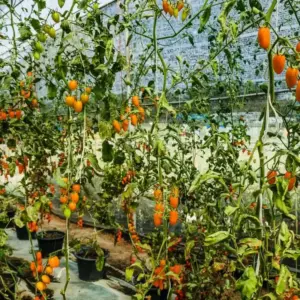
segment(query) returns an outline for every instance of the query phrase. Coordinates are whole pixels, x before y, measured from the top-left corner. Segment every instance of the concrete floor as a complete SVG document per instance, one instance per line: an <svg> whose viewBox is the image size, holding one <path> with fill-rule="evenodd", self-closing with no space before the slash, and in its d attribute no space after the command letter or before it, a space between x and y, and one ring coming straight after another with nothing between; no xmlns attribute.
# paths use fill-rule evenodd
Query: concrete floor
<svg viewBox="0 0 300 300"><path fill-rule="evenodd" d="M116 284L116 283L110 280L102 280L95 282L89 282L81 281L78 276L78 271L77 264L72 254L72 260L70 263L70 274L71 280L68 287L67 292L67 299L77 300L81 300L85 298L89 300L103 300L107 299L112 300L128 300L132 298L125 295L114 289L110 287ZM32 262L32 256L30 253L30 245L29 241L21 241L17 239L16 234L14 229L5 229L9 236L8 243L13 249L13 256L25 259ZM48 288L54 290L54 295L53 299L62 299L60 292L64 285L66 276L65 261L62 257L60 267L55 269L54 275L58 282L53 282L48 285ZM37 242L35 239L33 242L38 251Z"/></svg>

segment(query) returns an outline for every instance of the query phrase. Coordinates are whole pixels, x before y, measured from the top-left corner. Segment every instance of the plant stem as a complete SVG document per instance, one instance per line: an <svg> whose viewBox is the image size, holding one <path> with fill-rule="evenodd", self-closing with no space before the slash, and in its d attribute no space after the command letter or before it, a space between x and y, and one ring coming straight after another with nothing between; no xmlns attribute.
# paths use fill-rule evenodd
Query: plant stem
<svg viewBox="0 0 300 300"><path fill-rule="evenodd" d="M14 25L13 12L13 1L11 0L11 6L9 8L10 16L11 26L13 34L12 38L13 44L13 53L14 51L13 58L14 62L17 58L18 53L17 51L16 38L16 34Z"/></svg>

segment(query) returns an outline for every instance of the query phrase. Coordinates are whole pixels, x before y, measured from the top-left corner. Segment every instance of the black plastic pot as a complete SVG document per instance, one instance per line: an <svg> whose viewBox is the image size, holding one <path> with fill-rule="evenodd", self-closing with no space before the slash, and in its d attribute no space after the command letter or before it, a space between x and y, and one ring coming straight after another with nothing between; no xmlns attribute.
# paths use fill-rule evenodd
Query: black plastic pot
<svg viewBox="0 0 300 300"><path fill-rule="evenodd" d="M16 230L17 238L20 240L29 240L29 236L26 226L21 227L21 228L17 226L15 226ZM33 232L31 234L32 239L36 239L36 234L37 233Z"/></svg>
<svg viewBox="0 0 300 300"><path fill-rule="evenodd" d="M105 278L106 274L106 269L105 267L106 261L109 255L109 251L105 249L101 249L104 251L104 266L102 270L103 271L98 271L96 267L96 259L88 258L84 258L83 256L85 250L87 250L83 248L78 252L74 254L77 259L78 268L79 276L80 279L86 281L96 281Z"/></svg>
<svg viewBox="0 0 300 300"><path fill-rule="evenodd" d="M158 288L152 287L148 293L147 292L147 296L151 296L151 300L167 300L168 294L168 289L158 291L160 290L156 289Z"/></svg>
<svg viewBox="0 0 300 300"><path fill-rule="evenodd" d="M38 245L43 257L48 257L51 253L55 252L55 255L61 255L61 251L63 247L63 245L65 233L60 231L54 230L51 230L47 231L39 232L37 236L38 244ZM55 235L52 237L46 236L48 235Z"/></svg>

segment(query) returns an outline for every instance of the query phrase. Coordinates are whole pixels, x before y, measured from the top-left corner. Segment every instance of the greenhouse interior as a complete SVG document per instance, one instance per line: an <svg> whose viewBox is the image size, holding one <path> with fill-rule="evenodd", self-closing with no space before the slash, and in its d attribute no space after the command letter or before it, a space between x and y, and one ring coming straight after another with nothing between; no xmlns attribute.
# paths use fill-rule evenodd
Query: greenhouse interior
<svg viewBox="0 0 300 300"><path fill-rule="evenodd" d="M228 299L295 300L300 298L300 131L300 0L0 0L0 300L15 300L103 300L186 300L224 300Z"/></svg>

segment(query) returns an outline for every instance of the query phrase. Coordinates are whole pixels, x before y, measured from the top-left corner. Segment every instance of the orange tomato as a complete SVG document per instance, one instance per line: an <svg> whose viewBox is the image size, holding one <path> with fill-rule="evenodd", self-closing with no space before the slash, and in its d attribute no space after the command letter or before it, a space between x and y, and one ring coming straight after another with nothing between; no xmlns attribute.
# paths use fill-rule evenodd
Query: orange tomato
<svg viewBox="0 0 300 300"><path fill-rule="evenodd" d="M75 211L77 206L76 203L72 202L70 202L68 206L71 211Z"/></svg>
<svg viewBox="0 0 300 300"><path fill-rule="evenodd" d="M273 170L270 170L267 175L268 183L271 185L275 184L276 182L277 171Z"/></svg>
<svg viewBox="0 0 300 300"><path fill-rule="evenodd" d="M162 259L164 260L160 260L160 266L162 267L166 266L166 260Z"/></svg>
<svg viewBox="0 0 300 300"><path fill-rule="evenodd" d="M136 126L138 122L137 116L134 114L132 114L130 115L131 123L133 126Z"/></svg>
<svg viewBox="0 0 300 300"><path fill-rule="evenodd" d="M116 120L113 121L113 126L116 132L119 133L121 131L121 127L120 123Z"/></svg>
<svg viewBox="0 0 300 300"><path fill-rule="evenodd" d="M43 267L40 263L37 267L37 271L38 273L42 273L43 271Z"/></svg>
<svg viewBox="0 0 300 300"><path fill-rule="evenodd" d="M37 260L41 260L42 258L42 254L39 250L37 253L36 251L36 258Z"/></svg>
<svg viewBox="0 0 300 300"><path fill-rule="evenodd" d="M68 197L64 195L65 196L61 196L60 199L60 203L64 204L68 202Z"/></svg>
<svg viewBox="0 0 300 300"><path fill-rule="evenodd" d="M59 266L60 265L60 261L58 257L56 256L52 256L54 257L50 257L48 261L49 266L53 268L55 268Z"/></svg>
<svg viewBox="0 0 300 300"><path fill-rule="evenodd" d="M6 120L7 118L7 114L5 112L1 112L0 115L0 119L2 120Z"/></svg>
<svg viewBox="0 0 300 300"><path fill-rule="evenodd" d="M45 273L49 275L52 275L53 273L53 268L51 266L47 266L45 269Z"/></svg>
<svg viewBox="0 0 300 300"><path fill-rule="evenodd" d="M283 72L285 65L286 59L284 55L280 54L275 54L277 55L274 55L272 62L274 71L276 72L274 73L281 74Z"/></svg>
<svg viewBox="0 0 300 300"><path fill-rule="evenodd" d="M289 180L288 189L288 191L290 191L294 189L296 181L296 177L291 175L293 174L292 173L287 171L285 174L284 178L288 180Z"/></svg>
<svg viewBox="0 0 300 300"><path fill-rule="evenodd" d="M30 269L31 271L35 271L36 269L36 267L35 262L31 262L30 265Z"/></svg>
<svg viewBox="0 0 300 300"><path fill-rule="evenodd" d="M271 41L271 33L269 28L267 27L260 27L258 31L258 42L261 48L265 49L265 50L269 48Z"/></svg>
<svg viewBox="0 0 300 300"><path fill-rule="evenodd" d="M32 99L31 103L32 107L38 107L38 103L37 99Z"/></svg>
<svg viewBox="0 0 300 300"><path fill-rule="evenodd" d="M133 96L132 99L132 103L135 107L139 107L139 97L137 96Z"/></svg>
<svg viewBox="0 0 300 300"><path fill-rule="evenodd" d="M170 206L173 208L177 208L178 207L179 199L178 197L170 196L170 200L169 198L170 202Z"/></svg>
<svg viewBox="0 0 300 300"><path fill-rule="evenodd" d="M75 204L78 203L79 199L79 196L77 192L72 192L74 193L71 193L70 197L71 201L75 203Z"/></svg>
<svg viewBox="0 0 300 300"><path fill-rule="evenodd" d="M48 284L51 282L51 281L48 275L42 275L41 279L43 283Z"/></svg>
<svg viewBox="0 0 300 300"><path fill-rule="evenodd" d="M159 227L162 223L162 213L158 212L156 212L155 214L154 212L153 219L155 227Z"/></svg>
<svg viewBox="0 0 300 300"><path fill-rule="evenodd" d="M168 13L168 8L169 4L167 0L163 0L163 4L162 2L163 6L163 9L165 13Z"/></svg>
<svg viewBox="0 0 300 300"><path fill-rule="evenodd" d="M296 46L296 51L299 52L300 52L300 42L298 42Z"/></svg>
<svg viewBox="0 0 300 300"><path fill-rule="evenodd" d="M36 287L38 291L44 291L46 288L46 286L44 282L39 281L39 282L36 283Z"/></svg>
<svg viewBox="0 0 300 300"><path fill-rule="evenodd" d="M83 103L80 101L75 101L74 103L74 107L73 105L75 112L80 113L82 111L83 107Z"/></svg>
<svg viewBox="0 0 300 300"><path fill-rule="evenodd" d="M80 98L83 104L86 104L89 100L89 95L87 93L83 93L85 94L82 94Z"/></svg>
<svg viewBox="0 0 300 300"><path fill-rule="evenodd" d="M86 93L89 94L92 92L92 88L90 87L86 87L85 90Z"/></svg>
<svg viewBox="0 0 300 300"><path fill-rule="evenodd" d="M145 116L145 111L143 107L139 106L138 108L139 112L142 116Z"/></svg>
<svg viewBox="0 0 300 300"><path fill-rule="evenodd" d="M30 91L22 90L21 91L21 95L26 99L27 99L31 96L31 92Z"/></svg>
<svg viewBox="0 0 300 300"><path fill-rule="evenodd" d="M80 193L81 186L79 185L81 184L75 184L72 186L72 190L75 192Z"/></svg>
<svg viewBox="0 0 300 300"><path fill-rule="evenodd" d="M160 189L156 189L155 191L154 189L154 197L156 200L161 201L162 199L162 191Z"/></svg>
<svg viewBox="0 0 300 300"><path fill-rule="evenodd" d="M179 12L183 9L184 5L184 2L181 0L179 2L178 0L177 7L177 8Z"/></svg>
<svg viewBox="0 0 300 300"><path fill-rule="evenodd" d="M65 102L67 106L72 107L74 106L75 98L74 96L69 95L65 98Z"/></svg>
<svg viewBox="0 0 300 300"><path fill-rule="evenodd" d="M128 105L125 109L125 111L127 114L131 112L131 109Z"/></svg>
<svg viewBox="0 0 300 300"><path fill-rule="evenodd" d="M289 67L286 72L286 81L288 88L292 88L296 85L298 77L299 72L297 68L295 68Z"/></svg>
<svg viewBox="0 0 300 300"><path fill-rule="evenodd" d="M178 220L178 212L176 211L170 211L169 222L171 226L177 225L176 224Z"/></svg>
<svg viewBox="0 0 300 300"><path fill-rule="evenodd" d="M20 118L21 120L22 112L21 110L17 110L15 114L17 119L19 120Z"/></svg>
<svg viewBox="0 0 300 300"><path fill-rule="evenodd" d="M129 124L129 120L125 119L122 123L122 127L125 132L128 130Z"/></svg>
<svg viewBox="0 0 300 300"><path fill-rule="evenodd" d="M164 212L164 205L161 203L157 203L155 206L155 211L160 212Z"/></svg>
<svg viewBox="0 0 300 300"><path fill-rule="evenodd" d="M75 80L71 80L70 82L69 80L68 86L71 91L72 91L76 90L78 86L78 82Z"/></svg>
<svg viewBox="0 0 300 300"><path fill-rule="evenodd" d="M171 16L175 15L174 14L174 9L172 4L170 3L168 3L168 12L170 15Z"/></svg>

